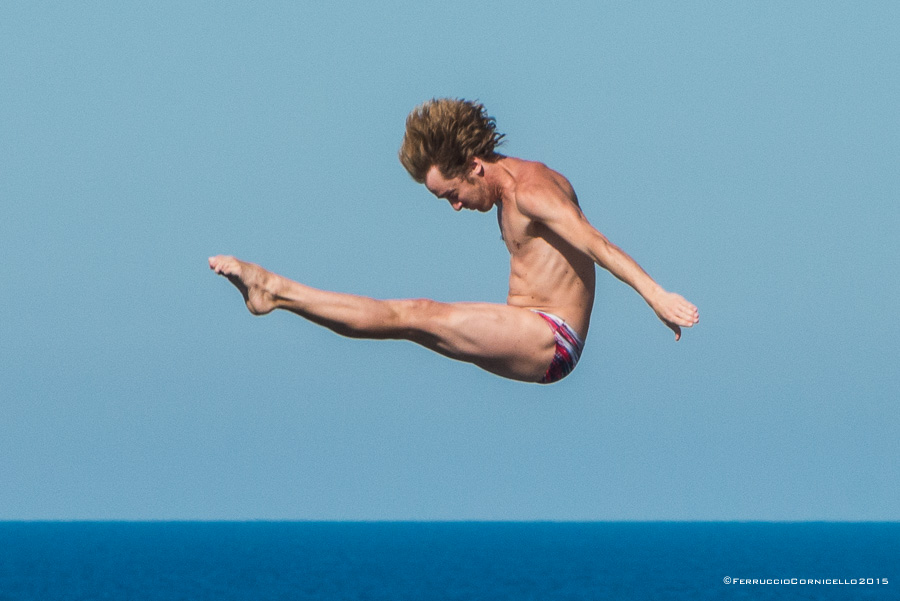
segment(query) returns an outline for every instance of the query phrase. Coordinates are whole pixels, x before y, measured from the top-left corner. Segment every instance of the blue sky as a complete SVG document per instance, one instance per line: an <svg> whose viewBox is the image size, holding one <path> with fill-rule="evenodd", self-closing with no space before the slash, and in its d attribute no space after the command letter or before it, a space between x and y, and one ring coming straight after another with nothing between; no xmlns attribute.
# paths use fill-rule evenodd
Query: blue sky
<svg viewBox="0 0 900 601"><path fill-rule="evenodd" d="M0 278L0 519L233 519L900 520L898 265L900 124L900 9L896 3L506 3L450 5L432 2L345 3L34 3L7 5L0 12ZM504 302L509 262L492 215L458 214L409 179L396 158L407 111L433 96L478 98L496 118L509 154L542 161L569 177L592 224L637 259L656 280L700 306L702 322L678 343L635 293L606 273L600 274L591 332L581 364L569 378L549 388L506 381L406 343L348 340L287 314L251 318L234 290L205 267L209 254L232 253L314 286L373 296Z"/></svg>

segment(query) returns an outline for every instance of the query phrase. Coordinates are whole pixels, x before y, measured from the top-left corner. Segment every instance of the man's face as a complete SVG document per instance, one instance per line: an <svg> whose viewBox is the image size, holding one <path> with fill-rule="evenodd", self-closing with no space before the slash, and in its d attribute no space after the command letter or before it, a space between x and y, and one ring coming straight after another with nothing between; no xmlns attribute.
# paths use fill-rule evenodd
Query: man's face
<svg viewBox="0 0 900 601"><path fill-rule="evenodd" d="M491 198L491 194L484 182L483 178L477 175L456 177L448 179L443 176L437 167L432 166L426 176L425 183L427 189L439 198L448 200L452 208L457 211L465 209L487 212L493 207L495 199Z"/></svg>

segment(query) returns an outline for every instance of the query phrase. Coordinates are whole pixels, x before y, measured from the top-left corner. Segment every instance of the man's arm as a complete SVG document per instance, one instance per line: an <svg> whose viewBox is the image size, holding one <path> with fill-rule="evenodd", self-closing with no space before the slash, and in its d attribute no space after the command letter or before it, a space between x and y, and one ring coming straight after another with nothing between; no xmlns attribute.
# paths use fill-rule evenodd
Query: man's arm
<svg viewBox="0 0 900 601"><path fill-rule="evenodd" d="M517 191L516 200L519 210L529 218L542 223L574 247L592 258L594 262L637 291L651 307L665 324L674 331L676 341L680 339L682 327L690 327L699 321L699 315L696 307L678 294L667 292L648 275L630 256L615 245L590 224L582 212L566 191L553 184L533 186Z"/></svg>

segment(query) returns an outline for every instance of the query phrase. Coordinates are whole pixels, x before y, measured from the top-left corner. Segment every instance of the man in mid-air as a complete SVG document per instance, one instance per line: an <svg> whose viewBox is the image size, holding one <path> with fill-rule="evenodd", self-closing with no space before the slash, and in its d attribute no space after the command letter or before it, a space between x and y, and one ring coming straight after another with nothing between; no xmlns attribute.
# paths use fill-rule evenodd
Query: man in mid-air
<svg viewBox="0 0 900 601"><path fill-rule="evenodd" d="M505 305L485 303L443 303L425 299L382 300L315 289L274 274L257 265L224 255L209 258L210 268L229 279L240 290L251 313L261 316L275 309L285 309L347 337L410 340L453 359L465 361L503 377L528 382L553 383L569 374L579 359L589 327L595 288L595 263L635 289L680 340L681 328L699 323L698 309L684 298L659 286L637 263L587 222L568 179L543 164L500 155L494 150L503 137L482 104L462 100L434 99L416 108L408 117L399 157L408 173L438 198L446 199L455 211L466 209L487 212L497 206L499 227L510 255L509 293Z"/></svg>

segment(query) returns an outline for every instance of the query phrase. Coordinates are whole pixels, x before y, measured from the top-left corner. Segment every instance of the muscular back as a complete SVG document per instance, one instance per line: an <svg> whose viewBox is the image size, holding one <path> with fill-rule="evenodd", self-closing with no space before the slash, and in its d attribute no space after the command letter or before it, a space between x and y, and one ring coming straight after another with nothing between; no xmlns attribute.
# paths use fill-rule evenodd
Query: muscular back
<svg viewBox="0 0 900 601"><path fill-rule="evenodd" d="M505 157L502 164L517 182L511 193L505 193L498 206L498 219L503 238L510 253L510 272L508 304L553 313L564 319L583 337L587 334L594 297L595 283L594 261L587 255L573 247L552 231L546 225L523 214L517 203L517 194L524 189L551 189L558 194L562 193L577 207L578 202L574 191L566 178L540 163Z"/></svg>

